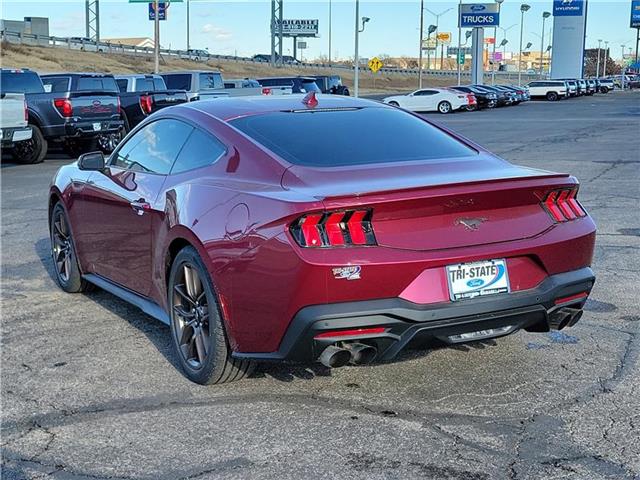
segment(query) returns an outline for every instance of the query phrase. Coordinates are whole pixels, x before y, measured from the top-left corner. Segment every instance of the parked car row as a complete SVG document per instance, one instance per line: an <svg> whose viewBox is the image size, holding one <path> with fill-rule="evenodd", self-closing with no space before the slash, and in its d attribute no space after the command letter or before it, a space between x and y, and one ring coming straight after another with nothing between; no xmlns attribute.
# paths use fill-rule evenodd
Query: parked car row
<svg viewBox="0 0 640 480"><path fill-rule="evenodd" d="M462 85L445 88L430 88L420 89L409 94L387 97L383 99L384 103L417 112L438 112L444 114L461 110L475 110L513 105L530 100L529 92L526 87L510 85Z"/></svg>
<svg viewBox="0 0 640 480"><path fill-rule="evenodd" d="M556 101L565 98L587 95L589 96L598 93L606 94L615 88L614 82L610 79L602 78L594 78L590 79L564 79L542 80L529 82L528 87L532 98L543 98L549 101Z"/></svg>
<svg viewBox="0 0 640 480"><path fill-rule="evenodd" d="M117 75L98 73L60 73L41 75L29 69L2 69L0 81L2 93L2 126L0 131L4 153L9 151L15 161L29 164L42 162L50 146L59 146L68 155L76 157L85 152L99 150L107 153L112 151L125 135L151 114L166 107L188 102L234 96L269 95L316 92L350 95L339 76L289 77L276 77L253 79L224 80L220 72L199 70L165 72L160 75L145 74Z"/></svg>

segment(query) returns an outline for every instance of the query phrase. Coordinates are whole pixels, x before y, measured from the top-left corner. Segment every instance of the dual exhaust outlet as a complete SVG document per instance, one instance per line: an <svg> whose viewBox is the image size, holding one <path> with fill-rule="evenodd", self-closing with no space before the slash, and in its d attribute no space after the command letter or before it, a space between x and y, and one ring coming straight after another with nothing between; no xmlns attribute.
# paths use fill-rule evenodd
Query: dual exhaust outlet
<svg viewBox="0 0 640 480"><path fill-rule="evenodd" d="M326 348L319 357L318 361L328 368L338 368L350 363L354 365L359 365L371 363L377 355L377 349L372 346L360 343L344 343L342 348L335 345L331 345Z"/></svg>

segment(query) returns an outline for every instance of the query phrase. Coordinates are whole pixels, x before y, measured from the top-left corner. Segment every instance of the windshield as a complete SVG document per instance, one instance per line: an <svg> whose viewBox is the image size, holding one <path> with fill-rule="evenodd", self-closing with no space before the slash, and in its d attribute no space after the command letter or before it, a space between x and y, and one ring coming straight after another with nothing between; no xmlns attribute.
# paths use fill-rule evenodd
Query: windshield
<svg viewBox="0 0 640 480"><path fill-rule="evenodd" d="M232 125L292 164L317 167L328 167L410 161L425 161L475 156L477 152L425 121L412 115L393 108L370 107L326 110L304 110L293 112L277 112L243 117L230 121ZM317 132L325 132L331 130L330 141L317 139Z"/></svg>

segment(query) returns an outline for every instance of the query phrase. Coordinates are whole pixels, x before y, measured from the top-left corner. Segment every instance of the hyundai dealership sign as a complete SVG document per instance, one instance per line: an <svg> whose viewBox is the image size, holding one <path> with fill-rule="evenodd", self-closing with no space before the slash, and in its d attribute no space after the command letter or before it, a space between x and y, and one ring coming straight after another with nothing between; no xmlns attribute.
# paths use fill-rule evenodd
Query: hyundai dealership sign
<svg viewBox="0 0 640 480"><path fill-rule="evenodd" d="M553 16L582 16L584 9L584 0L554 0L553 9Z"/></svg>
<svg viewBox="0 0 640 480"><path fill-rule="evenodd" d="M496 3L492 3L488 4L460 4L459 9L459 27L462 28L485 27L494 27L499 26L499 5Z"/></svg>

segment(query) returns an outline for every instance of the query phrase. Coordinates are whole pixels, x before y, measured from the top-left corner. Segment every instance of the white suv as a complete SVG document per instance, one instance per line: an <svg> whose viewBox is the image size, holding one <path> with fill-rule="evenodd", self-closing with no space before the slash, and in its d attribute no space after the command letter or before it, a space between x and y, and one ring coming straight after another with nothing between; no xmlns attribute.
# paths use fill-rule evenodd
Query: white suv
<svg viewBox="0 0 640 480"><path fill-rule="evenodd" d="M561 80L542 80L538 81L534 81L528 84L531 98L543 97L550 101L555 101L559 99L567 97L568 88L566 82Z"/></svg>

